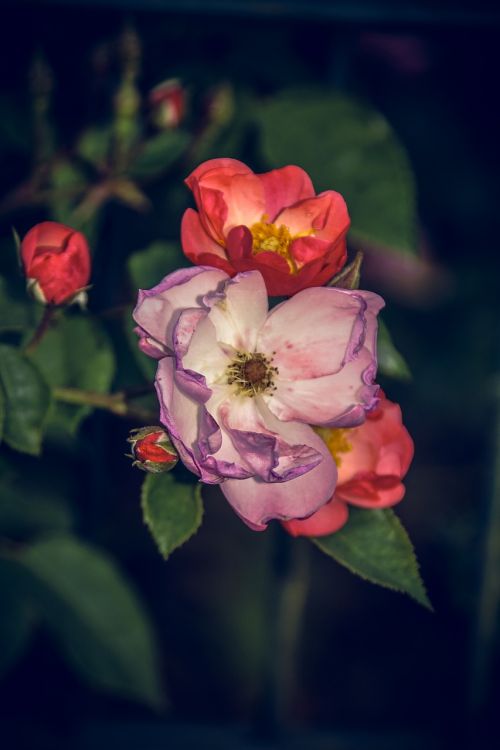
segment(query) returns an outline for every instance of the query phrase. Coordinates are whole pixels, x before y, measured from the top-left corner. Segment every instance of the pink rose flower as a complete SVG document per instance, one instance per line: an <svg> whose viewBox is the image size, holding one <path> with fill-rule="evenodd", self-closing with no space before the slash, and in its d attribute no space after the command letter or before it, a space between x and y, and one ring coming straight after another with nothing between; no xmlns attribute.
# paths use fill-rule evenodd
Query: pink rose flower
<svg viewBox="0 0 500 750"><path fill-rule="evenodd" d="M86 239L80 232L57 222L48 221L37 224L28 231L21 244L21 256L28 282L28 287L39 301L45 304L60 305L68 302L86 287L89 281L91 269L90 253Z"/></svg>
<svg viewBox="0 0 500 750"><path fill-rule="evenodd" d="M390 507L401 501L406 493L402 480L408 471L414 452L413 440L404 426L399 405L390 401L381 393L382 398L377 408L366 415L366 421L361 425L352 429L318 429L337 465L338 471L338 482L332 499L309 518L302 520L291 520L284 523L285 528L294 536L320 536L330 534L340 529L348 520L348 504L372 509Z"/></svg>
<svg viewBox="0 0 500 750"><path fill-rule="evenodd" d="M242 162L227 157L204 162L185 180L194 196L198 210L188 209L183 216L181 234L184 253L193 263L209 265L222 269L232 276L237 272L256 269L261 272L270 295L289 296L305 288L324 285L339 271L346 261L346 235L350 222L345 201L339 193L330 190L316 195L309 176L299 167L291 165L262 174L255 174Z"/></svg>
<svg viewBox="0 0 500 750"><path fill-rule="evenodd" d="M219 483L230 505L252 529L263 530L270 519L302 518L312 514L333 495L337 476L336 465L325 443L308 424L312 423L328 426L351 426L363 422L366 410L377 404L376 367L376 316L384 301L374 293L327 288L306 289L268 312L268 297L262 275L256 271L241 273L231 280L222 270L200 266L176 271L151 290L141 291L134 313L143 350L160 359L156 377L156 387L160 405L160 418L185 465L205 483Z"/></svg>

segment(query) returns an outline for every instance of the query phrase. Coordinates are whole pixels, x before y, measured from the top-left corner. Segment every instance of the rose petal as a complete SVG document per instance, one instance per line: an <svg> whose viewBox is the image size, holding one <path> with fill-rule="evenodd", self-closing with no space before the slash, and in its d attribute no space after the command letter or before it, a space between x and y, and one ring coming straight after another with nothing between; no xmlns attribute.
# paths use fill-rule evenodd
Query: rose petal
<svg viewBox="0 0 500 750"><path fill-rule="evenodd" d="M293 537L302 536L310 537L313 536L323 536L331 534L337 531L344 526L348 519L348 506L340 499L339 499L336 492L333 498L312 515L309 518L301 520L297 519L282 522L285 528Z"/></svg>
<svg viewBox="0 0 500 750"><path fill-rule="evenodd" d="M273 394L264 396L268 408L281 421L297 420L316 425L343 427L352 427L364 421L366 411L376 404L378 386L373 384L373 354L364 347L355 360L348 363L338 372L331 375L303 380L287 381L276 378L275 383L276 389Z"/></svg>
<svg viewBox="0 0 500 750"><path fill-rule="evenodd" d="M215 328L217 341L233 348L237 351L254 352L258 334L266 319L268 308L268 300L266 288L261 274L256 271L251 271L238 274L232 279L228 280L221 292L206 296L205 303L210 306L209 318Z"/></svg>
<svg viewBox="0 0 500 750"><path fill-rule="evenodd" d="M289 481L312 470L321 460L321 454L309 445L293 443L293 428L278 421L270 414L261 398L234 397L219 406L217 420L228 434L234 446L244 462L251 468L252 473L266 482Z"/></svg>
<svg viewBox="0 0 500 750"><path fill-rule="evenodd" d="M216 257L222 262L221 267L228 272L231 271L224 248L209 236L201 223L199 214L194 210L189 208L185 212L182 219L181 228L181 240L183 252L193 263L202 265L206 262L201 259L208 254Z"/></svg>
<svg viewBox="0 0 500 750"><path fill-rule="evenodd" d="M376 330L376 315L384 303L379 296L369 292L343 290L332 288L305 289L272 310L258 338L257 346L259 351L269 354L274 352L273 363L279 369L279 380L302 380L330 375L338 371L361 350L366 336L372 340L372 329Z"/></svg>
<svg viewBox="0 0 500 750"><path fill-rule="evenodd" d="M275 220L275 224L283 224L288 227L292 235L312 231L317 238L332 242L347 232L350 224L350 220L345 201L341 195L334 191L326 191L315 197L301 201L279 213Z"/></svg>
<svg viewBox="0 0 500 750"><path fill-rule="evenodd" d="M274 518L282 520L293 518L303 518L312 514L332 496L335 486L337 473L335 464L324 443L312 430L309 426L296 423L290 423L289 439L298 444L308 445L323 455L323 460L308 473L286 482L266 483L259 479L252 478L244 480L226 480L221 486L222 491L237 514L254 530L264 530L268 521Z"/></svg>
<svg viewBox="0 0 500 750"><path fill-rule="evenodd" d="M315 196L314 188L310 178L304 170L297 166L289 165L285 167L257 175L264 187L265 205L265 212L270 222L274 222L276 215L285 208L307 198Z"/></svg>
<svg viewBox="0 0 500 750"><path fill-rule="evenodd" d="M174 327L181 311L187 307L194 307L199 305L200 299L219 284L229 277L224 272L207 267L197 266L192 268L178 270L167 276L156 286L149 290L139 290L138 301L133 313L134 319L147 335L172 351L173 347L172 335Z"/></svg>

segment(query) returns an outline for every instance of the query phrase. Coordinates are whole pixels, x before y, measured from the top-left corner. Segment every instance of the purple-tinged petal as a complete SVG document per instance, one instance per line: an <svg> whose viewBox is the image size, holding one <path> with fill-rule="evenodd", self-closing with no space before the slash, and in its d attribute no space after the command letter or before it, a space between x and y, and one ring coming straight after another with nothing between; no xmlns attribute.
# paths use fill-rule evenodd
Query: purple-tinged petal
<svg viewBox="0 0 500 750"><path fill-rule="evenodd" d="M205 418L206 409L184 393L175 381L175 368L172 358L163 358L158 365L155 385L160 405L160 420L167 429L183 463L205 483L217 483L221 482L221 476L209 470L203 466L198 445L200 440L204 445L217 439L212 436L219 429L215 421Z"/></svg>
<svg viewBox="0 0 500 750"><path fill-rule="evenodd" d="M133 329L139 339L138 342L138 346L141 351L148 356L154 359L160 359L169 354L166 348L154 339L149 336L141 327L138 326Z"/></svg>
<svg viewBox="0 0 500 750"><path fill-rule="evenodd" d="M270 411L281 421L297 420L316 425L335 427L352 427L364 421L366 411L374 407L378 401L376 397L379 387L373 384L373 379L376 368L375 356L365 346L357 356L350 359L340 371L334 374L312 379L288 381L276 380L276 389L272 395L263 396Z"/></svg>
<svg viewBox="0 0 500 750"><path fill-rule="evenodd" d="M222 491L237 514L254 530L265 530L267 522L272 519L287 520L291 518L304 518L310 516L331 498L335 489L337 474L336 466L325 444L312 430L309 426L290 422L291 433L290 437L294 442L310 446L323 456L323 460L309 472L290 481L267 483L258 478L251 478L244 480L227 479L221 486Z"/></svg>
<svg viewBox="0 0 500 750"><path fill-rule="evenodd" d="M227 432L236 450L241 456L243 462L251 469L253 474L266 482L285 482L312 470L321 460L321 453L307 445L290 442L293 431L288 424L283 424L273 417L259 397L251 399L247 397L233 398L221 404L218 410L218 420L223 430Z"/></svg>
<svg viewBox="0 0 500 750"><path fill-rule="evenodd" d="M268 310L268 300L266 288L262 275L257 271L249 271L237 274L233 279L227 281L223 289L224 297L220 296L219 292L205 298L205 302L211 307L209 317L215 328L217 341L232 347L238 351L246 351L251 352L255 350L258 333L265 322Z"/></svg>
<svg viewBox="0 0 500 750"><path fill-rule="evenodd" d="M180 269L167 276L156 286L149 290L139 290L138 301L133 313L134 319L146 334L169 350L173 349L172 333L180 312L186 308L200 307L200 302L203 296L215 289L229 277L225 272L208 267L199 266L186 269Z"/></svg>
<svg viewBox="0 0 500 750"><path fill-rule="evenodd" d="M257 341L257 350L270 355L274 353L273 364L278 367L280 380L301 380L329 375L339 371L347 359L363 346L366 327L369 323L375 325L375 316L384 304L382 298L370 292L343 290L325 287L303 290L271 311Z"/></svg>
<svg viewBox="0 0 500 750"><path fill-rule="evenodd" d="M191 338L188 349L178 362L184 369L202 373L209 387L223 380L225 371L232 360L224 349L220 347L216 337L216 330L209 317L207 316L200 320Z"/></svg>

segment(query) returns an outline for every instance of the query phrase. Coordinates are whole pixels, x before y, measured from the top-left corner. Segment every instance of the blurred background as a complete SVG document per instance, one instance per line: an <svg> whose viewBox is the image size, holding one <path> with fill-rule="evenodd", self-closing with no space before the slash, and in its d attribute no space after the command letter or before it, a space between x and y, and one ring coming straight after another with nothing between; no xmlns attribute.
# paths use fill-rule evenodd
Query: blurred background
<svg viewBox="0 0 500 750"><path fill-rule="evenodd" d="M36 364L60 384L108 393L147 384L153 371L131 346L130 311L138 286L150 286L184 261L179 248L180 218L192 199L182 181L198 162L218 156L239 157L258 172L296 162L310 173L317 190L336 189L346 196L352 219L350 251L365 250L361 286L381 292L388 304L383 316L397 350L389 349L380 380L389 398L399 402L417 449L404 501L396 510L412 538L435 613L428 612L408 598L358 579L305 541L294 542L302 560L300 579L295 580L298 630L292 661L276 683L272 670L273 585L294 562L274 555L274 529L260 535L245 528L216 491L205 493L205 521L194 538L164 562L142 522L139 496L142 477L125 456L128 431L139 423L99 410L63 405L50 412L42 458L0 448L0 539L4 549L31 549L31 582L0 560L0 735L11 748L242 748L275 746L330 749L496 747L500 672L499 616L500 577L498 257L498 53L500 13L485 2L294 2L162 0L26 2L3 2L0 14L0 333L4 343L18 342L40 313L26 298L16 264L12 227L22 236L37 220L58 220L83 230L92 246L94 261L88 323L71 310L58 340L40 347ZM94 557L73 558L71 549L51 563L58 570L78 569L71 583L41 597L33 589L52 572L36 558L36 544L48 535L63 535L98 551ZM130 642L113 645L113 627L130 616ZM95 631L92 607L109 611L107 630ZM81 344L80 359L55 355L77 337ZM78 575L92 568L96 590ZM150 412L154 403L146 397L137 406Z"/></svg>

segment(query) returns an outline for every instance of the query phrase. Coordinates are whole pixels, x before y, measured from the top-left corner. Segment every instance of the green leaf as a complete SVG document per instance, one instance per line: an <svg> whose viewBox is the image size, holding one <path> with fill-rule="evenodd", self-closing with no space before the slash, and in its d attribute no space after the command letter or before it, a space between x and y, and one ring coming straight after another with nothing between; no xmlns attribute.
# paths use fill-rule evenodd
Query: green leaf
<svg viewBox="0 0 500 750"><path fill-rule="evenodd" d="M152 287L159 283L165 276L179 267L185 259L180 249L179 245L173 242L159 241L153 243L146 248L132 254L129 258L127 264L132 285L135 289L147 289Z"/></svg>
<svg viewBox="0 0 500 750"><path fill-rule="evenodd" d="M200 527L203 513L203 507L201 495L201 486L176 483L174 477L169 474L148 474L143 483L141 499L144 520L150 531L161 553L165 559L176 549L189 539Z"/></svg>
<svg viewBox="0 0 500 750"><path fill-rule="evenodd" d="M411 380L411 372L404 358L395 347L389 332L383 321L379 318L377 347L378 363L379 372L386 376L405 381Z"/></svg>
<svg viewBox="0 0 500 750"><path fill-rule="evenodd" d="M27 646L35 623L35 614L33 606L22 585L23 582L18 570L8 561L0 560L0 589L2 593L0 600L0 678L4 676L19 658Z"/></svg>
<svg viewBox="0 0 500 750"><path fill-rule="evenodd" d="M66 502L68 491L64 485L64 473L55 474L54 467L45 462L34 472L27 470L21 471L14 468L0 457L0 536L4 535L8 538L22 539L45 532L67 531L73 526L73 516Z"/></svg>
<svg viewBox="0 0 500 750"><path fill-rule="evenodd" d="M26 357L13 347L0 344L0 389L2 389L5 402L4 435L4 441L16 450L37 456L41 451L42 430L50 405L50 390L36 366Z"/></svg>
<svg viewBox="0 0 500 750"><path fill-rule="evenodd" d="M31 577L33 594L48 626L58 639L69 661L82 677L95 687L160 708L164 704L158 673L158 655L151 625L142 605L123 576L112 561L101 552L68 536L62 536L37 542L17 556L18 563Z"/></svg>
<svg viewBox="0 0 500 750"><path fill-rule="evenodd" d="M0 387L0 444L3 436L5 417L5 400L3 392Z"/></svg>
<svg viewBox="0 0 500 750"><path fill-rule="evenodd" d="M22 300L18 299L12 292L6 279L0 276L0 331L22 331L33 325L33 306L26 297Z"/></svg>
<svg viewBox="0 0 500 750"><path fill-rule="evenodd" d="M78 155L98 169L101 169L106 163L111 149L112 133L112 129L108 126L97 126L86 129L79 138L76 148Z"/></svg>
<svg viewBox="0 0 500 750"><path fill-rule="evenodd" d="M103 329L86 315L67 315L60 320L57 326L48 331L31 356L39 367L51 387L76 388L101 393L109 393L115 370L115 359L110 340ZM92 412L92 408L87 406L77 406L56 403L51 413L51 427L73 434L77 429L82 419Z"/></svg>
<svg viewBox="0 0 500 750"><path fill-rule="evenodd" d="M168 130L152 138L144 143L129 170L130 177L142 179L140 178L156 177L169 169L172 165L183 153L189 143L190 139L188 134L180 130Z"/></svg>
<svg viewBox="0 0 500 750"><path fill-rule="evenodd" d="M361 243L365 242L409 253L416 253L416 210L415 185L407 154L388 123L381 114L367 105L349 97L324 91L291 90L275 97L255 111L261 129L263 154L271 167L279 167L289 164L298 164L309 173L318 192L329 189L339 191L346 199L352 222L350 236Z"/></svg>
<svg viewBox="0 0 500 750"><path fill-rule="evenodd" d="M388 509L369 510L350 507L349 512L349 520L343 528L331 535L312 539L315 544L324 552L346 567L352 572L376 584L408 594L423 606L432 609L419 573L418 566L412 544L403 526L392 510Z"/></svg>

